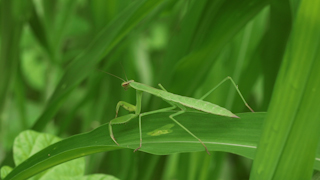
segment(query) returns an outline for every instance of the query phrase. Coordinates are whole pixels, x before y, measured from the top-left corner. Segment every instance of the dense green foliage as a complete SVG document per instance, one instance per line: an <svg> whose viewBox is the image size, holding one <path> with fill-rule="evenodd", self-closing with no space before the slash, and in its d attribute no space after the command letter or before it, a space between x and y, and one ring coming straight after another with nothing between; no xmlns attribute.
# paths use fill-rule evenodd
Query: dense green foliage
<svg viewBox="0 0 320 180"><path fill-rule="evenodd" d="M84 179L172 179L253 179L307 179L319 177L320 163L319 133L320 129L320 1L314 0L189 0L127 0L115 1L93 0L1 0L0 53L0 156L1 179L25 179L34 175L34 179L58 177L55 173L61 174L65 170L65 178ZM121 100L134 104L136 99L134 89L124 90L121 86L121 81L98 70L103 70L121 77L131 79L155 87L160 83L170 92L181 95L199 98L226 77L231 75L250 106L258 113L250 113L229 81L224 83L204 100L226 107L241 118L238 119L219 116L193 111L177 117L180 122L202 139L209 149L211 156L206 154L202 145L168 118L170 112L155 114L142 118L143 146L137 153L132 152L139 144L138 119L134 119L124 125L114 125L114 134L120 146L116 146L109 136L108 122L114 118L116 103ZM169 106L162 99L143 93L142 113ZM122 108L119 115L124 118L131 116ZM83 156L87 158L69 161ZM51 171L46 169L54 167Z"/></svg>

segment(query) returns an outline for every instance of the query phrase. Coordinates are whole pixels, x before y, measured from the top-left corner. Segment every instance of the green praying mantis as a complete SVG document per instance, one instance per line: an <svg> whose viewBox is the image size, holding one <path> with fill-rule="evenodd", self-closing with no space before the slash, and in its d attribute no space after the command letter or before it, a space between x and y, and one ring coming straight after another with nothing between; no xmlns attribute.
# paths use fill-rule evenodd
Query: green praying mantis
<svg viewBox="0 0 320 180"><path fill-rule="evenodd" d="M237 86L231 77L228 76L217 85L199 99L192 98L179 95L168 92L161 84L157 84L161 89L157 89L141 83L130 80L125 81L125 80L108 72L102 71L117 78L123 81L122 86L126 91L130 87L136 90L136 105L131 104L123 101L119 101L116 107L116 118L109 122L109 130L111 139L119 146L118 142L115 140L112 129L112 124L123 124L138 116L139 116L139 127L140 143L139 147L134 150L134 153L142 147L142 139L141 120L142 116L144 116L156 113L165 112L178 108L181 110L169 116L170 119L172 120L192 136L198 140L204 147L207 153L210 154L205 144L195 135L188 129L180 123L173 117L175 117L182 114L186 112L187 108L186 107L198 110L204 112L217 115L225 116L233 118L240 118L234 114L230 111L224 108L212 103L202 100L205 98L223 83L230 80L240 96L245 105L250 109L250 111L254 112L245 100ZM161 98L169 104L172 106L148 112L141 113L141 107L142 93L144 92L149 93L153 95ZM129 114L129 116L123 116L123 118L117 118L120 107L122 107L130 112L136 112L133 114Z"/></svg>

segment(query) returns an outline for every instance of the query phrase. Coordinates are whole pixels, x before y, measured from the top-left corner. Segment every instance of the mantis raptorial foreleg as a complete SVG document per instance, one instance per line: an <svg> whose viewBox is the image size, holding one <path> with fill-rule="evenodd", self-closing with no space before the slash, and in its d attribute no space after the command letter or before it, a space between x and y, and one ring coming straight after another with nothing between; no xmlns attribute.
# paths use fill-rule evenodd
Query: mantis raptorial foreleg
<svg viewBox="0 0 320 180"><path fill-rule="evenodd" d="M136 106L129 103L123 101L119 101L117 104L116 109L116 113L115 118L117 118L120 107L122 107L130 112L135 112L136 110Z"/></svg>
<svg viewBox="0 0 320 180"><path fill-rule="evenodd" d="M133 105L129 103L123 101L119 101L116 108L116 118L110 121L109 124L109 130L110 136L115 143L119 146L119 145L115 139L113 133L112 128L112 124L122 124L128 122L132 119L139 115L141 111L141 107L142 91L138 91L137 89L136 94L136 106ZM122 107L130 112L135 111L135 114L129 114L125 116L119 117L117 119L118 112L120 108L121 107Z"/></svg>
<svg viewBox="0 0 320 180"><path fill-rule="evenodd" d="M130 112L135 112L136 115L139 115L141 111L141 103L142 95L142 91L138 91L137 89L136 96L136 105L133 105L124 101L120 101L117 103L116 110L116 115L115 117L117 118L120 107L122 107Z"/></svg>

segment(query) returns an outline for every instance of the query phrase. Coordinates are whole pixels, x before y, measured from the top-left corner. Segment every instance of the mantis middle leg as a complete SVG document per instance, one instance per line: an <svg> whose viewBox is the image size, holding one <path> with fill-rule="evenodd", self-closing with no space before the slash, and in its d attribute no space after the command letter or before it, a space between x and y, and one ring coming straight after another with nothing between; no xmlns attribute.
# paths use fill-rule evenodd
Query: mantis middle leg
<svg viewBox="0 0 320 180"><path fill-rule="evenodd" d="M182 110L180 111L175 113L169 116L170 119L172 120L182 128L186 131L192 136L198 140L205 148L206 152L210 155L210 154L205 144L202 142L200 138L199 138L195 135L189 130L175 119L174 118L174 117L182 114L186 112L186 108L183 106L179 104L175 104L168 101L165 102L167 102L173 106L176 106L180 108ZM158 85L162 90L167 91L161 84L158 84Z"/></svg>

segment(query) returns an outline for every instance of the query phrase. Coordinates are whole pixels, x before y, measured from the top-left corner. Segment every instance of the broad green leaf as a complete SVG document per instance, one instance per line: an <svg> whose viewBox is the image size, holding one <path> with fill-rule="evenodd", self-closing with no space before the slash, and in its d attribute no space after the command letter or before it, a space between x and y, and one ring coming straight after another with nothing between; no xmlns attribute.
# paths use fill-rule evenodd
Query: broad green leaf
<svg viewBox="0 0 320 180"><path fill-rule="evenodd" d="M57 142L60 140L59 138L49 134L39 133L32 131L28 130L22 132L15 138L13 151L14 153L14 160L16 165L18 165L30 157L34 154L48 146Z"/></svg>
<svg viewBox="0 0 320 180"><path fill-rule="evenodd" d="M1 177L0 175L1 179L3 179L11 172L13 168L9 166L4 166L2 167L1 168L0 172L1 170L0 174L1 172Z"/></svg>
<svg viewBox="0 0 320 180"><path fill-rule="evenodd" d="M275 90L273 94L264 126L263 131L251 173L251 179L263 179L267 180L276 179L310 179L313 171L312 167L319 166L319 145L320 113L319 109L320 95L320 73L318 69L320 66L320 55L319 51L320 37L320 17L318 12L320 11L320 1L301 1L292 32L275 86ZM316 163L313 161L316 156Z"/></svg>
<svg viewBox="0 0 320 180"><path fill-rule="evenodd" d="M15 140L13 149L14 153L14 159L16 166L22 163L30 157L36 153L52 144L56 143L56 142L60 141L60 138L49 134L35 132L30 130L26 130L28 131L24 131L17 136ZM85 162L83 158L80 158L60 165L52 168L36 176L32 177L32 179L41 179L41 180L58 178L67 177L73 178L74 177L80 177L83 175L84 171ZM46 155L50 158L50 153Z"/></svg>
<svg viewBox="0 0 320 180"><path fill-rule="evenodd" d="M49 134L39 133L29 130L28 130L19 134L15 140L14 147L14 156L15 164L18 165L25 161L34 154L52 144L54 144L60 140L60 138L54 136ZM96 178L108 180L118 180L114 177L109 175L98 174L83 176L84 172L85 163L84 158L80 158L61 164L39 174L29 179L39 180L54 179L84 180L91 179L96 179ZM3 178L12 171L12 167L5 166L1 168L1 177ZM47 158L51 156L51 154L47 154ZM23 179L27 179L24 176Z"/></svg>

